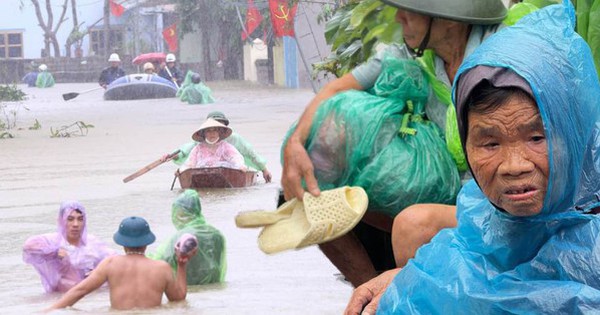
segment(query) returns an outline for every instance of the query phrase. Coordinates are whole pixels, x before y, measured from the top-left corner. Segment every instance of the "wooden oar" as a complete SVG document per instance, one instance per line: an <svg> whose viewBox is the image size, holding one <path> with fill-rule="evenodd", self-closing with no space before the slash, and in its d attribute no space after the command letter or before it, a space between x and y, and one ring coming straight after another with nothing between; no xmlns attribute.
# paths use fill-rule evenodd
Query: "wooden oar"
<svg viewBox="0 0 600 315"><path fill-rule="evenodd" d="M92 89L86 90L85 90L81 92L72 92L63 94L62 96L65 101L67 101L71 99L76 98L78 95L101 89L103 89L102 85L98 87Z"/></svg>
<svg viewBox="0 0 600 315"><path fill-rule="evenodd" d="M148 172L158 166L166 162L171 160L177 156L180 152L180 150L177 150L167 156L166 159L161 158L147 165L141 169L123 179L123 182L126 183Z"/></svg>
<svg viewBox="0 0 600 315"><path fill-rule="evenodd" d="M178 90L180 88L176 80L176 78L174 78L169 69L167 65L165 65L165 68L168 74L171 78L172 82L174 82L174 83Z"/></svg>

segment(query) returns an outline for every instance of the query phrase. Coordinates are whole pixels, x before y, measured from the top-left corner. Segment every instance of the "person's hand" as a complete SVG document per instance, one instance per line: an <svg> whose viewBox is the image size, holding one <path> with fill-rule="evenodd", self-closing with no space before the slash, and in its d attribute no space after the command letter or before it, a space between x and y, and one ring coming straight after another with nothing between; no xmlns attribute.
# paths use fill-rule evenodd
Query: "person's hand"
<svg viewBox="0 0 600 315"><path fill-rule="evenodd" d="M161 163L162 161L163 163L168 161L169 159L170 154L168 153L166 154L164 154L160 159Z"/></svg>
<svg viewBox="0 0 600 315"><path fill-rule="evenodd" d="M107 84L100 84L101 87L105 89L107 89Z"/></svg>
<svg viewBox="0 0 600 315"><path fill-rule="evenodd" d="M301 201L305 191L300 180L304 179L308 190L313 196L319 196L320 192L316 178L315 178L313 165L304 146L297 140L290 138L284 150L284 162L282 180L285 200L289 200L294 197Z"/></svg>
<svg viewBox="0 0 600 315"><path fill-rule="evenodd" d="M177 261L178 265L184 265L188 263L190 259L196 255L198 251L198 249L197 247L191 251L187 254L186 255L182 255L178 249L175 250L176 258L177 256Z"/></svg>
<svg viewBox="0 0 600 315"><path fill-rule="evenodd" d="M63 248L59 248L57 252L57 257L62 260L63 259L69 256L67 251Z"/></svg>
<svg viewBox="0 0 600 315"><path fill-rule="evenodd" d="M272 176L272 174L265 168L262 172L263 178L264 178L266 183L267 183L271 182Z"/></svg>
<svg viewBox="0 0 600 315"><path fill-rule="evenodd" d="M375 315L380 300L389 285L400 270L402 269L400 268L389 270L372 279L356 288L353 293L344 313L346 315Z"/></svg>

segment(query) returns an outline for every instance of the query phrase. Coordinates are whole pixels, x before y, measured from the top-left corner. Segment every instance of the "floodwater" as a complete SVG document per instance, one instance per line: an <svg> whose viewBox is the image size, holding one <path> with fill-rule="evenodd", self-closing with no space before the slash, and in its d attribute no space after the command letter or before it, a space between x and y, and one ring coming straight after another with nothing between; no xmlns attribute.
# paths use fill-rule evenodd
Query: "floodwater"
<svg viewBox="0 0 600 315"><path fill-rule="evenodd" d="M57 84L54 88L42 89L19 86L29 97L19 105L10 104L9 109L18 108L16 129L11 130L15 139L0 139L0 314L27 314L39 311L52 304L61 295L44 293L34 268L22 262L21 247L28 236L55 231L57 212L61 202L68 199L80 200L88 212L88 232L104 240L121 252L122 248L112 243L112 236L122 218L134 215L146 218L157 237L157 242L149 247L150 252L175 231L170 218L171 204L181 190L178 183L170 190L176 166L170 161L126 184L122 182L123 178L189 141L192 134L211 110L222 110L231 121L230 126L254 145L255 149L268 159L274 182L245 188L200 190L202 210L208 222L222 231L226 238L228 267L225 284L189 287L187 301L167 304L152 310L125 312L135 314L341 314L352 292L351 285L339 280L338 273L316 246L269 256L259 251L256 240L260 229L237 229L233 218L239 211L263 209L274 211L281 172L279 153L281 142L289 126L300 114L313 95L311 91L258 86L243 82L209 82L217 103L204 105L189 105L176 99L165 99L122 101L103 101L101 89L86 93L66 102L60 97L65 92L79 92L93 88L95 84ZM56 313L124 313L110 310L108 289L104 287L78 301L74 308ZM86 136L50 138L50 131L79 121L92 125ZM42 125L39 130L30 130L36 120Z"/></svg>

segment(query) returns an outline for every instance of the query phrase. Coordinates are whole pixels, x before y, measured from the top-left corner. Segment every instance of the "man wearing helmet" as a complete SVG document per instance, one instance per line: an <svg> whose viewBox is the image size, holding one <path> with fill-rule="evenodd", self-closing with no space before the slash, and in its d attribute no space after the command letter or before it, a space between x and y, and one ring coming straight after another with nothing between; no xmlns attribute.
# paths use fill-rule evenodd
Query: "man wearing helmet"
<svg viewBox="0 0 600 315"><path fill-rule="evenodd" d="M427 117L445 131L447 110L452 105L445 102L449 95L452 81L463 59L467 56L489 36L497 31L507 12L506 8L500 0L460 0L451 5L441 0L382 0L387 4L397 8L396 21L402 25L404 43L391 45L349 73L327 84L311 101L300 118L294 132L289 138L283 152L283 166L282 183L285 199L297 198L302 199L305 189L302 185L302 181L306 182L306 191L316 196L320 193L313 165L304 146L312 125L313 116L322 102L338 93L352 89L365 90L372 88L382 70L382 57L391 55L397 58L417 58L424 62L423 55L426 48L434 53L431 67L426 67L427 73L436 79L429 83L440 88L433 91L426 108ZM367 247L379 247L391 250L389 228L394 217L375 218L372 212L368 211L361 222L383 234L381 244L374 243L371 235L361 235L357 233L357 228L339 239L319 245L322 251L353 285L357 286L376 276L378 272L394 266L375 266L374 261L366 251ZM405 212L400 212L396 221L418 222L418 228L406 229L401 241L401 246L407 248L406 257L394 257L397 264L411 257L419 246L426 242L441 229L455 224L454 206L438 205L414 205ZM384 260L390 261L389 254ZM386 231L381 232L382 227L386 227Z"/></svg>
<svg viewBox="0 0 600 315"><path fill-rule="evenodd" d="M184 79L183 74L180 69L177 68L175 64L176 58L174 54L168 53L165 60L166 64L161 64L161 69L158 74L165 79L174 82L179 88L182 84Z"/></svg>
<svg viewBox="0 0 600 315"><path fill-rule="evenodd" d="M106 89L109 84L118 78L125 76L125 72L120 66L121 61L119 55L113 52L109 57L108 61L110 66L104 69L101 73L99 80L99 85Z"/></svg>

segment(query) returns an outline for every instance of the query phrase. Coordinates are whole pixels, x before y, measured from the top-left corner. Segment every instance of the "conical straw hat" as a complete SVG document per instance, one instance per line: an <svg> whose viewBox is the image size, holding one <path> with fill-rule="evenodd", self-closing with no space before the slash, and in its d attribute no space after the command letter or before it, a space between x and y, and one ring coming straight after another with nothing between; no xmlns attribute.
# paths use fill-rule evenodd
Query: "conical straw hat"
<svg viewBox="0 0 600 315"><path fill-rule="evenodd" d="M232 134L232 129L211 118L208 118L201 126L192 136L192 139L198 142L202 142L205 140L204 133L203 131L206 129L215 127L222 128L222 131L219 132L220 137L220 141L228 137Z"/></svg>

